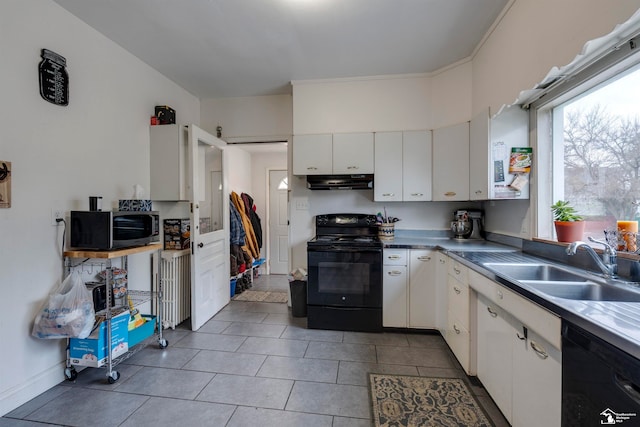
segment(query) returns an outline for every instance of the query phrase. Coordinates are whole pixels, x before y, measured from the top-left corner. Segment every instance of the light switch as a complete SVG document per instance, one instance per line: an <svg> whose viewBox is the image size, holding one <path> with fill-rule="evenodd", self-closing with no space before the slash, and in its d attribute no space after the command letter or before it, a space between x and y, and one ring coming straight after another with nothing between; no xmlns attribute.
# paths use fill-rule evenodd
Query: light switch
<svg viewBox="0 0 640 427"><path fill-rule="evenodd" d="M295 204L296 210L308 210L309 208L309 203L308 198L299 198L301 199L297 199Z"/></svg>

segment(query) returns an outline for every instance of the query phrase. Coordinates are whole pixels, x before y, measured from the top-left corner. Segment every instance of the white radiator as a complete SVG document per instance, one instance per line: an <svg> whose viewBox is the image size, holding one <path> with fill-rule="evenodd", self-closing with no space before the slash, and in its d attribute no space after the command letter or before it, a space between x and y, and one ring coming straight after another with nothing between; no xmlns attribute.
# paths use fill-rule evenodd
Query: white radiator
<svg viewBox="0 0 640 427"><path fill-rule="evenodd" d="M190 249L183 250L163 250L161 256L160 269L162 284L163 299L162 297L163 311L162 326L165 328L172 328L189 318L191 313L191 299L190 295L191 283L191 279L190 274L191 270Z"/></svg>

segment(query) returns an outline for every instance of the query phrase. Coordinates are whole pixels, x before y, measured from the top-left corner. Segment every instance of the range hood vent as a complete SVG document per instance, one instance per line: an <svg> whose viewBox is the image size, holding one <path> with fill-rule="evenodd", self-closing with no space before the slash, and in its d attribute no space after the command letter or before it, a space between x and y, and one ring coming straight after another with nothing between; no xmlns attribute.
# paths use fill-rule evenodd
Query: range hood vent
<svg viewBox="0 0 640 427"><path fill-rule="evenodd" d="M373 188L373 174L360 174L358 175L307 175L307 187L312 190L368 190Z"/></svg>

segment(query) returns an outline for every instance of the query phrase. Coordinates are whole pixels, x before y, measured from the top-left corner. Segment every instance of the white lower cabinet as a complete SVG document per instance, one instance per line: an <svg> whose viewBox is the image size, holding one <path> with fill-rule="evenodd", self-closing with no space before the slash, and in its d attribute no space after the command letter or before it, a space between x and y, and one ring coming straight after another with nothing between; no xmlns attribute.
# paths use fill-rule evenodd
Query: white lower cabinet
<svg viewBox="0 0 640 427"><path fill-rule="evenodd" d="M409 263L408 322L409 328L436 329L437 324L436 285L433 279L435 274L436 262L436 251L430 250L409 250Z"/></svg>
<svg viewBox="0 0 640 427"><path fill-rule="evenodd" d="M546 340L517 318L520 314L516 312L511 313L499 305L499 300L493 301L478 290L477 303L477 376L511 425L516 427L539 426L561 426L561 394L562 388L561 351ZM523 299L520 303L529 304L533 310L542 309L536 305ZM494 285L499 293L501 286L489 281ZM554 315L550 313L543 314L550 317L552 323ZM557 336L561 335L558 327ZM524 315L529 308L525 308Z"/></svg>
<svg viewBox="0 0 640 427"><path fill-rule="evenodd" d="M431 329L436 329L436 284L434 280L436 261L436 251L428 250L385 249L383 256L383 327L393 327Z"/></svg>
<svg viewBox="0 0 640 427"><path fill-rule="evenodd" d="M391 266L385 265L383 268L384 277L383 298L383 327L396 327L407 328L407 266Z"/></svg>
<svg viewBox="0 0 640 427"><path fill-rule="evenodd" d="M383 253L383 327L390 327L407 328L407 286L408 282L407 273L407 249L385 249Z"/></svg>
<svg viewBox="0 0 640 427"><path fill-rule="evenodd" d="M447 324L447 311L448 291L447 287L448 267L448 263L449 257L445 254L441 252L436 252L436 258L437 260L434 273L436 288L436 327L444 337Z"/></svg>
<svg viewBox="0 0 640 427"><path fill-rule="evenodd" d="M464 370L469 375L475 375L476 366L475 329L475 313L476 309L475 302L470 304L476 295L468 286L468 268L454 260L449 259L448 266L447 289L448 293L447 302L447 324L444 335L445 340Z"/></svg>
<svg viewBox="0 0 640 427"><path fill-rule="evenodd" d="M527 340L518 344L514 349L514 368L513 413L512 426L560 426L561 422L562 387L562 362L561 351L550 344L534 332L529 330Z"/></svg>
<svg viewBox="0 0 640 427"><path fill-rule="evenodd" d="M507 313L499 307L491 303L482 295L478 294L477 301L477 329L478 333L477 348L477 376L507 420L511 421L513 371L512 342L514 338L513 327L509 322L513 321Z"/></svg>

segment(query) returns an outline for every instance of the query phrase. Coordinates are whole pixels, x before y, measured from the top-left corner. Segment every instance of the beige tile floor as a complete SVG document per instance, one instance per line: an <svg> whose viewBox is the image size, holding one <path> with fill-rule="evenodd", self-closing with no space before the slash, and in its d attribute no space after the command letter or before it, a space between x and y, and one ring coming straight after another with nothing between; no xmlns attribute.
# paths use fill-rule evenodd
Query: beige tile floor
<svg viewBox="0 0 640 427"><path fill-rule="evenodd" d="M371 408L368 384L368 372L467 378L440 335L387 332L380 334L306 329L306 318L293 318L287 304L233 301L197 332L191 332L187 324L164 332L170 346L163 350L153 343L117 367L122 377L114 384L107 384L105 369L84 369L75 382L65 381L1 418L0 426L157 426L243 426L280 427L295 426L358 427L371 425ZM497 426L508 425L484 389L475 381L469 381L473 393ZM261 276L255 279L253 290L287 290L288 284L286 276Z"/></svg>

